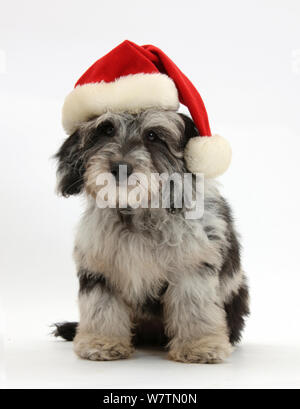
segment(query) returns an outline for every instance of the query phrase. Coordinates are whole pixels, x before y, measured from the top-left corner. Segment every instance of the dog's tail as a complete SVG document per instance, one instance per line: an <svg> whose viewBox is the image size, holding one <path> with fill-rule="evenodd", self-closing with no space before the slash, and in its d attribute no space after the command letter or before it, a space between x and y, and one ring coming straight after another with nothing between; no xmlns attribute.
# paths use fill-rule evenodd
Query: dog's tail
<svg viewBox="0 0 300 409"><path fill-rule="evenodd" d="M78 323L76 322L64 322L60 323L57 323L52 326L56 327L52 333L55 337L60 337L67 341L73 341L75 337L78 325Z"/></svg>

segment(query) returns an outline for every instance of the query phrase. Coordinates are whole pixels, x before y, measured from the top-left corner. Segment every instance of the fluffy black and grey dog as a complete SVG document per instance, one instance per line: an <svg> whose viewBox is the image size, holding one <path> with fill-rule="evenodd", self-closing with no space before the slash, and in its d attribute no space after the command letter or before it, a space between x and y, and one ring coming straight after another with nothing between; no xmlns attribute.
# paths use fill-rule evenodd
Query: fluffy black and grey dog
<svg viewBox="0 0 300 409"><path fill-rule="evenodd" d="M233 346L240 340L245 317L248 313L248 291L245 277L240 264L240 248L229 207L212 179L205 179L204 190L204 214L202 218L190 220L184 217L184 209L162 208L98 208L96 199L99 187L96 181L99 174L110 172L117 178L120 164L127 165L128 173L139 172L145 175L167 173L187 173L183 152L188 141L199 134L191 118L172 111L150 109L138 114L115 113L107 112L82 124L63 144L56 156L58 161L58 189L64 197L82 193L86 196L87 208L78 228L74 252L80 286L79 295L80 323L58 324L55 335L74 341L75 352L82 358L93 360L111 360L127 358L133 353L134 347L142 342L166 344L171 359L182 362L203 363L219 363L230 355Z"/></svg>

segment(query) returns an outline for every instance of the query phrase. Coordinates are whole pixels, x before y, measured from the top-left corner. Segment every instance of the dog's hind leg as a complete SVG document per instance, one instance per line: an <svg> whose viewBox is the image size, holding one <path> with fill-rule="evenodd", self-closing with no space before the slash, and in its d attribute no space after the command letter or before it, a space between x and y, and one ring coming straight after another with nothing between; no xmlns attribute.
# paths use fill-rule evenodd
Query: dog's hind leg
<svg viewBox="0 0 300 409"><path fill-rule="evenodd" d="M155 347L159 347L163 348L167 346L168 342L168 339L164 331L164 325L162 319L156 317L140 319L136 322L134 330L133 343L134 347L143 347L148 346Z"/></svg>
<svg viewBox="0 0 300 409"><path fill-rule="evenodd" d="M80 284L79 299L80 321L74 342L74 349L78 356L85 359L102 361L113 360L128 358L134 350L131 344L131 328L130 311L128 307L106 284L104 277L99 274L92 274L84 270L79 272Z"/></svg>
<svg viewBox="0 0 300 409"><path fill-rule="evenodd" d="M229 331L231 345L235 345L241 340L241 335L245 325L245 321L246 317L250 314L249 305L249 292L247 284L244 282L235 294L234 292L227 301L224 306L226 313L226 318Z"/></svg>

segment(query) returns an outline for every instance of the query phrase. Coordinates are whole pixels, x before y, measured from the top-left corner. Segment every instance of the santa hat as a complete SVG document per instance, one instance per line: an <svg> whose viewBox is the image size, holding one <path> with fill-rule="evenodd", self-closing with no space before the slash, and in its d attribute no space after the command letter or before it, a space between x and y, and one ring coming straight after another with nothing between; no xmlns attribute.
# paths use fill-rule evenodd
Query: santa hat
<svg viewBox="0 0 300 409"><path fill-rule="evenodd" d="M151 45L139 46L129 41L125 41L92 65L78 80L73 91L66 97L62 115L63 126L68 134L72 134L82 122L108 111L137 113L150 108L155 108L178 111L179 102L187 106L199 132L199 136L191 138L185 148L185 159L188 170L193 173L202 173L207 177L217 177L226 171L230 163L231 157L231 149L229 143L223 138L217 135L212 136L206 110L201 97L195 87L171 60L171 59L158 48Z"/></svg>

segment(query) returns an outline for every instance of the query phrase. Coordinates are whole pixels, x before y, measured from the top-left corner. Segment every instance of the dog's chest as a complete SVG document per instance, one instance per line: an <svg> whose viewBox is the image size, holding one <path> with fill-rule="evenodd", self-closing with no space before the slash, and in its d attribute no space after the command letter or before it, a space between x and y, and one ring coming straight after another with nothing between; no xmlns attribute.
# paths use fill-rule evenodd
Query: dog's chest
<svg viewBox="0 0 300 409"><path fill-rule="evenodd" d="M85 268L93 272L103 274L122 291L133 294L137 294L145 291L154 293L163 282L168 281L175 274L182 274L194 269L207 259L208 249L200 222L189 224L181 220L171 219L158 230L152 229L140 231L135 231L122 223L110 213L100 217L101 213L94 212L85 216L81 222L76 241L75 259L79 268Z"/></svg>

